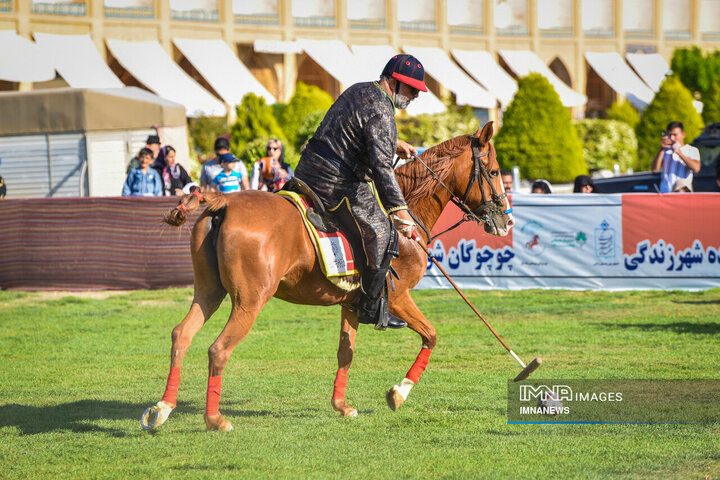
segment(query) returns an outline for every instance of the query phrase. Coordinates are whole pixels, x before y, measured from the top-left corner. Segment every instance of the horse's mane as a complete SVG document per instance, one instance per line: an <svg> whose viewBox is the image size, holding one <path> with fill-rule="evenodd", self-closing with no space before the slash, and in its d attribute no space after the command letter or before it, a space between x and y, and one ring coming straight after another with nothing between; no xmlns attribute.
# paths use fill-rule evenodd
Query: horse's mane
<svg viewBox="0 0 720 480"><path fill-rule="evenodd" d="M412 206L421 199L430 196L437 185L427 168L418 161L410 161L396 170L396 177L401 189L404 193L407 206ZM419 156L438 176L444 183L447 178L454 158L467 149L472 139L472 135L462 135L446 141L428 149Z"/></svg>

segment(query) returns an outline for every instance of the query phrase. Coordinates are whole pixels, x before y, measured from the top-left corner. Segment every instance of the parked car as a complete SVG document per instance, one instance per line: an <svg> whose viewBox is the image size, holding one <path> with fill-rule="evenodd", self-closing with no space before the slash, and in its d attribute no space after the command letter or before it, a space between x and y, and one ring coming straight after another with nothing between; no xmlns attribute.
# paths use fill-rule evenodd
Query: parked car
<svg viewBox="0 0 720 480"><path fill-rule="evenodd" d="M694 191L716 192L720 191L716 181L720 176L720 123L713 123L707 125L701 134L690 143L699 150L701 158L701 171L694 175L693 182ZM601 193L651 192L659 192L660 178L660 173L642 172L634 174L624 175L614 177L594 179L597 191Z"/></svg>

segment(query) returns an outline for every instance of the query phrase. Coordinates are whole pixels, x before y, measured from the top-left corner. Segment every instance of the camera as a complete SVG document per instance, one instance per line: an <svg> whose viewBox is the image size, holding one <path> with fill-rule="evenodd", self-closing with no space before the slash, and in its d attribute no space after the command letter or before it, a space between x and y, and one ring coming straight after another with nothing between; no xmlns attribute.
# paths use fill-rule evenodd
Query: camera
<svg viewBox="0 0 720 480"><path fill-rule="evenodd" d="M670 135L670 132L668 130L664 130L662 133L662 137L668 137L669 139Z"/></svg>

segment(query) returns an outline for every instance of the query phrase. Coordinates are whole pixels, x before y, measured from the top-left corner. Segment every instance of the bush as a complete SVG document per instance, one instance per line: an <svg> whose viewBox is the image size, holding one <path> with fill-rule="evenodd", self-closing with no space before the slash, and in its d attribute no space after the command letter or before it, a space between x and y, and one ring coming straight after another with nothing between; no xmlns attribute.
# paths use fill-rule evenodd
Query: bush
<svg viewBox="0 0 720 480"><path fill-rule="evenodd" d="M297 144L302 145L312 137L322 121L326 113L324 110L317 110L310 113L302 120L298 131Z"/></svg>
<svg viewBox="0 0 720 480"><path fill-rule="evenodd" d="M637 141L634 130L627 123L615 120L584 119L574 123L582 144L583 157L589 170L594 171L605 169L612 170L614 164L619 164L620 170L625 172L630 168L635 168L637 160Z"/></svg>
<svg viewBox="0 0 720 480"><path fill-rule="evenodd" d="M287 137L289 142L299 149L303 142L299 141L301 127L306 117L318 111L322 111L324 115L333 103L332 97L326 92L317 87L300 82L296 84L296 91L288 104L283 108L278 107L276 110L281 115L280 124Z"/></svg>
<svg viewBox="0 0 720 480"><path fill-rule="evenodd" d="M405 115L398 117L396 121L398 129L398 138L409 143L414 146L430 147L460 135L473 134L479 125L471 107L467 106L457 107L452 101L448 101L446 112L434 114L421 114L413 117Z"/></svg>
<svg viewBox="0 0 720 480"><path fill-rule="evenodd" d="M495 139L495 146L501 167L508 169L515 165L519 166L523 176L527 178L544 178L552 182L570 182L578 175L588 173L582 154L582 147L576 131L572 124L570 111L563 106L558 95L550 84L542 75L534 73L519 79L517 92L505 113L502 127Z"/></svg>
<svg viewBox="0 0 720 480"><path fill-rule="evenodd" d="M715 51L704 55L698 46L694 46L690 48L679 48L674 51L671 63L671 68L674 74L678 76L681 82L693 93L697 92L704 97L714 80L720 77L720 51Z"/></svg>
<svg viewBox="0 0 720 480"><path fill-rule="evenodd" d="M711 85L703 97L703 101L704 105L702 115L705 124L720 122L720 77L718 77Z"/></svg>
<svg viewBox="0 0 720 480"><path fill-rule="evenodd" d="M271 138L278 138L285 142L285 136L277 121L273 115L271 107L266 104L264 98L258 96L252 93L248 93L243 98L240 105L236 106L236 121L231 128L231 150L234 154L238 155L245 150L247 144L256 140L261 140L265 142Z"/></svg>
<svg viewBox="0 0 720 480"><path fill-rule="evenodd" d="M188 120L188 131L191 141L194 146L193 150L201 157L210 157L214 156L214 143L217 137L229 133L229 128L226 117L196 117Z"/></svg>
<svg viewBox="0 0 720 480"><path fill-rule="evenodd" d="M623 122L627 124L634 129L640 121L640 116L636 109L627 100L622 103L613 103L606 111L607 120L615 120Z"/></svg>
<svg viewBox="0 0 720 480"><path fill-rule="evenodd" d="M694 138L701 133L703 122L692 103L693 98L690 92L676 76L666 77L661 85L660 89L654 98L644 111L640 122L635 129L638 143L638 168L642 170L649 170L653 159L658 151L662 132L666 129L667 124L673 121L683 122L688 144Z"/></svg>

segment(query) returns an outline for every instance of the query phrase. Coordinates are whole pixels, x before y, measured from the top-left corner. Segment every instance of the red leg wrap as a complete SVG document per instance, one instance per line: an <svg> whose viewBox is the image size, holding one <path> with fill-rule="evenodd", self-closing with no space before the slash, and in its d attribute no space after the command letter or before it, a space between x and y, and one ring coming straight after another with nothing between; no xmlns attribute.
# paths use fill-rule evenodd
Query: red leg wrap
<svg viewBox="0 0 720 480"><path fill-rule="evenodd" d="M406 377L410 380L415 384L417 384L422 374L427 367L431 351L430 349L422 348L416 359L414 363L406 375Z"/></svg>
<svg viewBox="0 0 720 480"><path fill-rule="evenodd" d="M169 375L167 380L165 392L161 400L174 406L177 404L177 398L180 380L180 367L171 367Z"/></svg>
<svg viewBox="0 0 720 480"><path fill-rule="evenodd" d="M338 370L334 384L333 399L344 400L345 396L347 382L347 378L348 370Z"/></svg>
<svg viewBox="0 0 720 480"><path fill-rule="evenodd" d="M209 377L208 382L206 404L206 415L210 416L219 414L219 405L221 393L222 381L222 376L217 376L215 377Z"/></svg>

